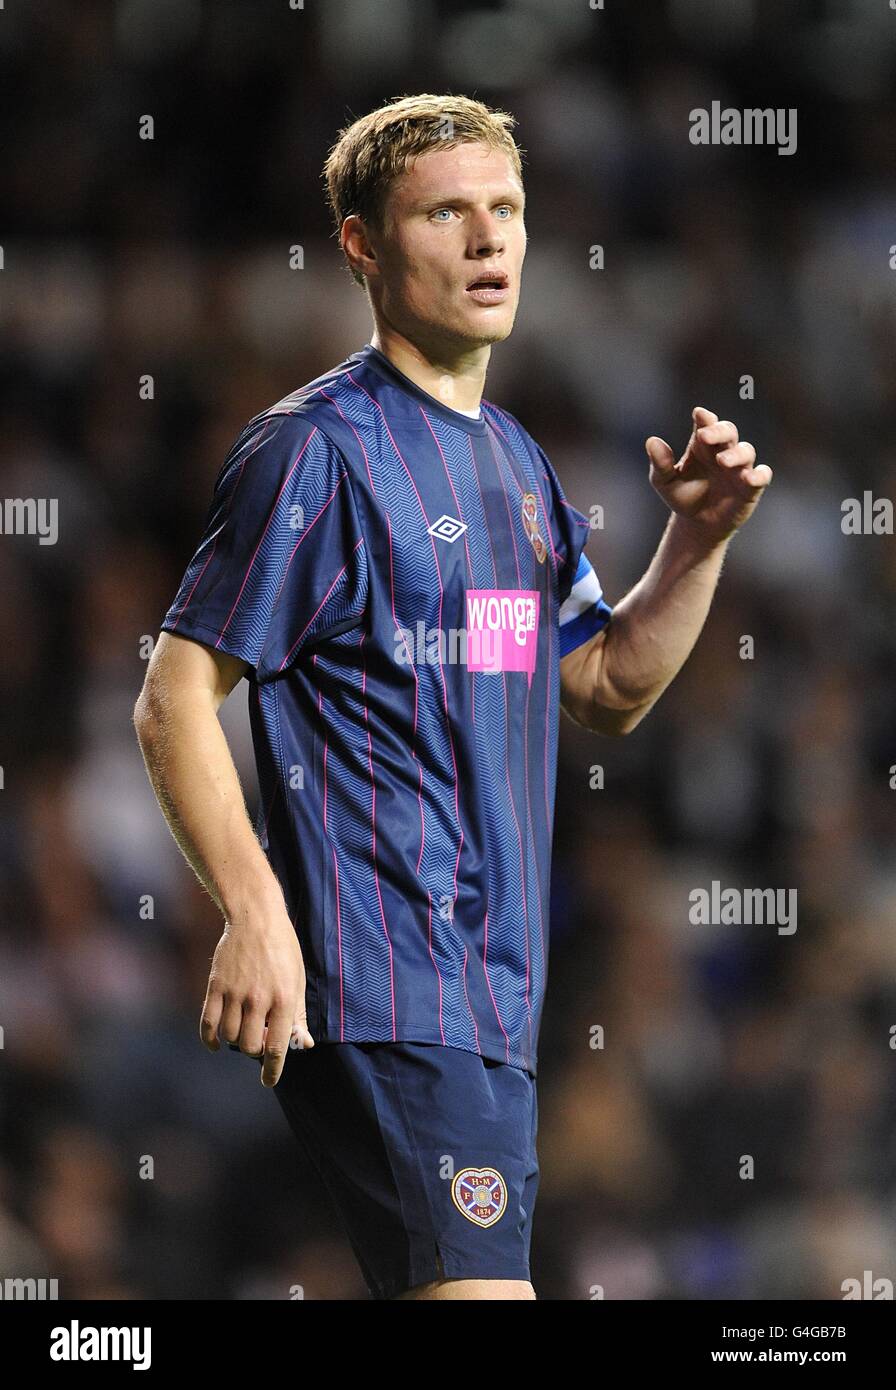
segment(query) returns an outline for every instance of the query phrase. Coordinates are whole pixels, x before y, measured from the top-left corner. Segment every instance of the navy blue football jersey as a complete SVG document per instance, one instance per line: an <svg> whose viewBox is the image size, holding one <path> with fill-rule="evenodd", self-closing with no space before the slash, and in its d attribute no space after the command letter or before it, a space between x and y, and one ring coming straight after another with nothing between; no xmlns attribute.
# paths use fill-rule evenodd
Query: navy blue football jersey
<svg viewBox="0 0 896 1390"><path fill-rule="evenodd" d="M306 960L308 1025L315 1041L412 1041L462 1048L534 1072L548 958L550 869L559 713L559 659L604 627L612 615L584 550L590 524L567 500L547 456L513 416L484 400L478 420L450 408L416 385L370 344L253 419L238 437L217 478L204 533L161 627L247 662L252 733L261 793L257 832L284 894Z"/></svg>

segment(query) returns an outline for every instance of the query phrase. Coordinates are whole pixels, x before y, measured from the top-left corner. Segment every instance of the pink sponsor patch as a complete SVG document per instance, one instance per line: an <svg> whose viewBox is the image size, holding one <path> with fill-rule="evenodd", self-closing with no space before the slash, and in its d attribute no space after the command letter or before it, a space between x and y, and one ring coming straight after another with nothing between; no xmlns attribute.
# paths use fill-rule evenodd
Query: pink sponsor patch
<svg viewBox="0 0 896 1390"><path fill-rule="evenodd" d="M515 670L526 671L530 686L536 662L540 592L536 590L491 589L466 590L467 663L469 670L492 672Z"/></svg>

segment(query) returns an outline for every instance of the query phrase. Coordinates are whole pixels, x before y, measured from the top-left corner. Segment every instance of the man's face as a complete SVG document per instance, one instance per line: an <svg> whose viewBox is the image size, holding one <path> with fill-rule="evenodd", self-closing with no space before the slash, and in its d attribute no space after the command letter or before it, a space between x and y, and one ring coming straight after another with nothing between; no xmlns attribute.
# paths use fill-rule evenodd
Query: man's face
<svg viewBox="0 0 896 1390"><path fill-rule="evenodd" d="M370 285L380 310L390 324L423 347L477 348L499 341L510 335L516 314L526 242L523 188L507 154L483 144L468 142L452 148L432 150L416 157L387 190L384 233L371 235L380 275ZM497 276L503 283L497 288L469 288L481 277Z"/></svg>

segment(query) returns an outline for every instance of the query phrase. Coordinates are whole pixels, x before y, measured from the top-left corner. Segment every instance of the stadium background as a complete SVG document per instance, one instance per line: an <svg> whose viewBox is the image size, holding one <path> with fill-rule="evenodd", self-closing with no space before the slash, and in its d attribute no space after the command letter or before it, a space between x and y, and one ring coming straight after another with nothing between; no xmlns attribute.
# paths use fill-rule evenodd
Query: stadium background
<svg viewBox="0 0 896 1390"><path fill-rule="evenodd" d="M57 1276L62 1297L207 1298L366 1297L354 1260L253 1061L201 1048L197 1023L220 918L181 860L152 796L130 722L146 652L197 539L214 475L245 420L368 341L371 321L330 236L319 170L341 124L406 91L460 91L513 111L525 150L530 243L515 334L494 351L485 395L519 415L550 456L573 503L605 512L587 550L612 602L641 574L667 515L648 485L643 439L655 431L682 447L694 403L734 420L776 472L769 496L732 548L704 637L677 683L631 739L599 740L563 720L554 867L551 974L540 1047L540 1184L532 1272L541 1298L611 1298L840 1298L844 1278L896 1277L896 1087L890 1031L896 1022L896 870L893 852L896 557L892 537L842 534L843 499L896 495L894 320L896 14L881 0L684 0L479 4L430 0L253 0L79 0L78 6L37 1L0 12L2 274L0 278L1 496L59 498L59 543L0 535L0 903L0 1276ZM712 104L798 108L798 152L690 145L688 112ZM799 930L692 926L688 894L711 884L798 889ZM243 686L222 711L246 787L253 787ZM137 138L142 115L154 116L154 140ZM605 269L588 268L592 245L604 246ZM755 400L739 398L742 375L754 377Z"/></svg>

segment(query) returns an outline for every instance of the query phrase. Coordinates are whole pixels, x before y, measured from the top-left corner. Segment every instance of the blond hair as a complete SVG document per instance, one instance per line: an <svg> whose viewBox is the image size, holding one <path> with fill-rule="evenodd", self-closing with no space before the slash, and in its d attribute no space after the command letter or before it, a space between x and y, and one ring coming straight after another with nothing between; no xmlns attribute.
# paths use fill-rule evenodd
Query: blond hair
<svg viewBox="0 0 896 1390"><path fill-rule="evenodd" d="M377 230L383 230L386 195L394 178L405 171L409 159L433 148L451 148L465 142L478 141L505 152L522 183L522 150L513 139L514 116L464 96L420 94L396 98L341 129L323 168L328 202L339 234L344 219L352 213ZM353 278L362 286L365 282L361 273L350 267Z"/></svg>

